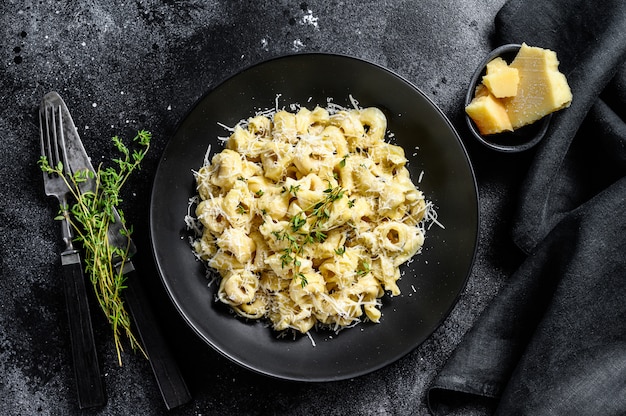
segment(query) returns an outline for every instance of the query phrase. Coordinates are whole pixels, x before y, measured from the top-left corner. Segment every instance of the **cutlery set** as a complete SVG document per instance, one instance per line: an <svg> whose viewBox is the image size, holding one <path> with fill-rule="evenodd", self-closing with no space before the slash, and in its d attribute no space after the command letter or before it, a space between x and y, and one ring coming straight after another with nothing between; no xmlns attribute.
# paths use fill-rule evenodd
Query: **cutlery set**
<svg viewBox="0 0 626 416"><path fill-rule="evenodd" d="M69 201L71 197L71 190L63 178L53 173L43 172L46 195L56 197L60 207L61 233L65 247L61 255L64 279L64 287L79 408L87 408L101 406L107 402L96 351L86 285L80 253L73 245L74 236L70 222ZM125 300L167 409L172 409L190 401L191 397L183 377L161 332L131 260L115 256L111 260L112 267L118 272L122 272L126 279ZM51 166L61 166L67 178L78 172L88 173L78 185L80 193L94 191L96 186L95 171L86 152L65 102L56 92L50 92L43 97L39 110L41 153ZM118 221L112 222L108 229L108 242L112 247L123 248L129 247L129 258L136 253L136 247L128 235L122 232L123 226L115 209L113 215Z"/></svg>

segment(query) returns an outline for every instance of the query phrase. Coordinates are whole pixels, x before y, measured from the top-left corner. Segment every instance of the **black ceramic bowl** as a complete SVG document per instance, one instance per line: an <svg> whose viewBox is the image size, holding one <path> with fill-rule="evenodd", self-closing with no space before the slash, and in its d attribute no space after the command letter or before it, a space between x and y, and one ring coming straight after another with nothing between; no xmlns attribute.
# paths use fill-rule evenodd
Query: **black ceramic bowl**
<svg viewBox="0 0 626 416"><path fill-rule="evenodd" d="M200 100L182 122L165 149L155 176L151 205L151 236L154 254L161 278L172 301L184 319L207 344L243 367L278 378L305 381L327 381L345 379L374 371L404 356L429 337L451 310L470 273L476 248L479 223L477 191L472 167L462 143L448 119L422 92L396 74L366 61L344 56L324 54L302 54L273 59L246 69L222 83ZM363 107L376 106L386 114L393 142L404 148L410 173L426 196L436 207L439 222L444 226L433 225L427 232L423 251L401 269L403 276L399 283L403 295L383 298L381 324L366 322L337 334L327 330L312 330L311 336L279 337L263 322L236 318L227 306L215 300L216 285L209 287L203 266L193 255L184 221L190 199L196 192L193 171L201 168L209 144L212 154L223 150L224 143L218 138L229 135L222 125L231 126L260 110L298 103L311 109L317 104L325 106L329 97L337 104L351 107L350 96L355 97Z"/></svg>
<svg viewBox="0 0 626 416"><path fill-rule="evenodd" d="M491 149L502 152L519 152L527 150L538 144L544 137L550 124L551 114L546 116L534 123L520 128L512 132L505 132L489 135L482 135L470 117L465 114L467 124L471 132L480 143ZM464 104L464 108L471 102L474 97L476 87L482 82L482 78L486 73L486 65L496 57L500 57L509 63L514 59L521 46L518 44L507 44L497 48L484 58L471 78L466 95Z"/></svg>

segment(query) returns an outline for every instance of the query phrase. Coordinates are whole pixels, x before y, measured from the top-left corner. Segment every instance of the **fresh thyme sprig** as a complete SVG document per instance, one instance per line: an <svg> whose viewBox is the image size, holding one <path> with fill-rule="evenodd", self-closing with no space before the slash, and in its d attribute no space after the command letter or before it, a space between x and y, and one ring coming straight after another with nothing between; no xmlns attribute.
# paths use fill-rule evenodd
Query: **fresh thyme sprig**
<svg viewBox="0 0 626 416"><path fill-rule="evenodd" d="M344 196L344 190L339 186L333 187L330 181L328 188L324 190L325 197L307 210L296 214L289 220L291 232L285 230L281 231L275 231L272 233L277 240L282 241L287 241L287 247L284 248L281 257L281 267L288 267L293 265L294 277L299 277L302 288L308 284L305 274L300 271L301 262L300 259L305 247L310 244L317 243L322 243L326 240L327 235L322 229L321 225L330 218L330 211L334 202L340 199ZM313 220L312 225L308 233L300 231L307 222L307 217L306 212L310 212L310 216ZM295 196L299 189L299 185L288 188L283 187L283 192L289 192ZM342 255L345 249L338 249L337 254Z"/></svg>
<svg viewBox="0 0 626 416"><path fill-rule="evenodd" d="M133 171L140 169L140 165L150 146L151 133L141 129L133 140L138 143L139 149L131 151L118 136L111 138L115 148L121 153L121 157L113 159L114 167L104 167L100 165L95 173L87 170L78 171L68 177L64 173L63 165L51 166L45 156L40 157L39 164L44 172L55 174L63 178L71 192L75 202L70 208L71 215L70 223L76 234L76 241L80 242L85 251L85 271L89 276L99 304L112 328L119 365L122 365L121 354L123 350L121 334L124 333L134 351L138 349L145 353L131 329L130 317L121 296L125 287L125 277L122 272L123 266L117 271L113 268L112 259L114 255L122 259L122 265L128 260L130 245L123 248L115 247L109 244L108 232L110 224L116 220L121 222L123 235L129 238L132 233L132 227L126 227L124 213L117 207L121 201L120 191ZM95 180L95 189L82 191L80 185L89 180ZM113 213L117 208L118 219Z"/></svg>
<svg viewBox="0 0 626 416"><path fill-rule="evenodd" d="M325 198L321 201L313 205L312 210L312 216L316 217L312 228L315 230L319 228L320 225L330 217L330 209L333 203L338 200L342 198L344 194L344 190L340 186L332 187L329 182L329 187L323 191L326 195Z"/></svg>

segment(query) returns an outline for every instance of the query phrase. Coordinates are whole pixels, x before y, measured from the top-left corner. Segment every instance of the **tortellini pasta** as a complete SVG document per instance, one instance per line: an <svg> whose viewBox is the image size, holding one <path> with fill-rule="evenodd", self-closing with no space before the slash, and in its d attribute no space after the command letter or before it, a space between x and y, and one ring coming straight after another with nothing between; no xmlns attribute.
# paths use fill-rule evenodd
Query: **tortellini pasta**
<svg viewBox="0 0 626 416"><path fill-rule="evenodd" d="M196 172L198 199L195 212L202 234L192 243L197 256L220 275L217 299L231 307L241 316L252 319L268 319L276 331L292 329L305 333L316 325L339 329L367 320L379 323L381 316L381 298L387 293L393 296L399 295L400 266L421 250L424 240L426 214L430 207L422 193L411 180L403 148L384 141L388 123L383 112L376 107L347 109L331 107L327 109L318 106L312 110L302 107L293 112L282 110L253 116L235 126L224 148Z"/></svg>

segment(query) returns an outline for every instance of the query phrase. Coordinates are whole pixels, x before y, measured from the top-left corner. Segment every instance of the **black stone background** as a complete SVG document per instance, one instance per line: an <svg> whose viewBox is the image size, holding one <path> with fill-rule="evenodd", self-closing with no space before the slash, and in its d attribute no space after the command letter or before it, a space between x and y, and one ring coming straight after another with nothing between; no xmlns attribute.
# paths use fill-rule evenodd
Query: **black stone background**
<svg viewBox="0 0 626 416"><path fill-rule="evenodd" d="M123 0L1 0L0 9L0 244L2 263L0 278L0 415L78 415L60 274L58 225L51 220L58 206L44 195L38 161L38 134L37 107L43 94L56 89L66 100L87 149L96 162L116 155L109 142L113 134L129 138L141 127L154 132L152 147L141 171L134 175L124 190L123 207L140 251L134 262L146 281L150 297L195 399L189 404L168 413L178 415L428 415L425 399L429 384L462 337L521 260L509 237L509 224L519 184L532 153L505 156L480 147L472 139L463 123L462 97L475 66L492 47L493 18L505 0L339 1ZM148 232L150 190L155 169L166 142L193 104L219 82L251 64L286 54L317 51L341 53L370 60L397 72L426 93L452 119L469 151L479 184L481 225L479 246L474 269L456 307L438 330L421 346L389 367L355 379L321 384L291 383L254 374L226 360L203 343L185 324L169 301L152 262ZM146 359L126 351L123 368L118 366L107 322L95 313L95 332L109 400L104 408L81 412L100 415L154 415L167 413ZM485 414L485 408L462 408L459 415Z"/></svg>

